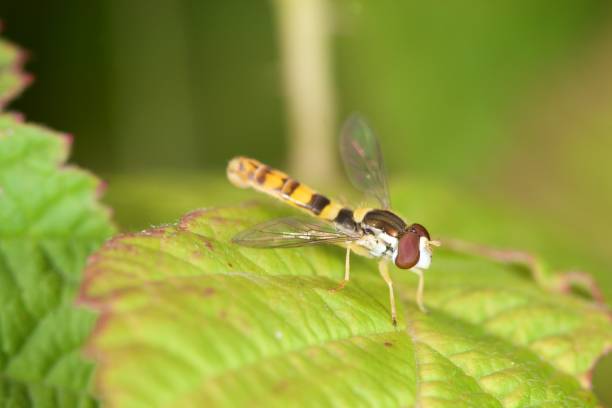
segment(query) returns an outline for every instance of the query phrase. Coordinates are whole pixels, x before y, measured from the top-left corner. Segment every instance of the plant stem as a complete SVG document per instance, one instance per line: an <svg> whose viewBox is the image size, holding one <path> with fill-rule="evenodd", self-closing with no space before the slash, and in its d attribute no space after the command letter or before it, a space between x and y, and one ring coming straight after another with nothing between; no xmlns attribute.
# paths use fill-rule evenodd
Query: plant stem
<svg viewBox="0 0 612 408"><path fill-rule="evenodd" d="M331 53L329 15L329 0L275 0L279 40L281 51L284 80L284 89L287 100L290 137L289 144L289 155L291 170L296 177L306 177L310 183L328 183L336 178L335 132L335 101L331 76Z"/></svg>

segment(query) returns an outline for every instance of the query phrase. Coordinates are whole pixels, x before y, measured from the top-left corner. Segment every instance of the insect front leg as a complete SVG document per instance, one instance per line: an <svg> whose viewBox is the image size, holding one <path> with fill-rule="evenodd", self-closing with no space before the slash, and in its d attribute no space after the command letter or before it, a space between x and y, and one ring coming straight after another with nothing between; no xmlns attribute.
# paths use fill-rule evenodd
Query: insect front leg
<svg viewBox="0 0 612 408"><path fill-rule="evenodd" d="M351 245L347 243L345 261L345 269L344 278L336 288L331 289L332 293L343 289L348 282L350 278L350 261Z"/></svg>
<svg viewBox="0 0 612 408"><path fill-rule="evenodd" d="M419 269L414 269L413 272L418 275L419 279L416 297L417 304L422 313L427 313L427 310L424 305L424 299L423 301L424 293L424 277L423 270Z"/></svg>
<svg viewBox="0 0 612 408"><path fill-rule="evenodd" d="M397 325L396 310L395 300L394 296L393 283L389 275L388 270L388 262L385 260L381 260L378 264L380 274L387 284L388 286L391 311L391 316L393 325L395 326Z"/></svg>

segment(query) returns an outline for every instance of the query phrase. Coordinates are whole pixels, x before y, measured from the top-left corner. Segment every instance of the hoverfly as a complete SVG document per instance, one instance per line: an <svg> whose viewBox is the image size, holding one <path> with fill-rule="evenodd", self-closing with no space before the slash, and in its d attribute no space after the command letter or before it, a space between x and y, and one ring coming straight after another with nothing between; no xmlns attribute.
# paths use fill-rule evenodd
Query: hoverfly
<svg viewBox="0 0 612 408"><path fill-rule="evenodd" d="M388 187L380 145L375 135L361 117L354 115L344 124L340 138L340 152L347 174L354 186L377 201L380 208L362 208L350 209L327 197L318 193L284 173L250 158L238 157L231 159L227 168L227 176L232 183L241 188L251 188L267 194L302 210L317 218L305 219L294 217L277 219L261 223L236 235L232 241L243 246L263 248L289 248L322 244L334 244L344 246L346 250L344 278L335 290L342 290L350 278L350 252L379 260L378 265L380 274L388 286L392 323L397 324L393 285L388 270L388 264L392 262L401 269L407 269L417 274L419 279L416 295L417 304L421 311L425 311L423 300L424 280L423 271L430 266L432 255L432 246L439 246L439 241L432 241L426 228L417 223L408 225L403 219L391 211Z"/></svg>

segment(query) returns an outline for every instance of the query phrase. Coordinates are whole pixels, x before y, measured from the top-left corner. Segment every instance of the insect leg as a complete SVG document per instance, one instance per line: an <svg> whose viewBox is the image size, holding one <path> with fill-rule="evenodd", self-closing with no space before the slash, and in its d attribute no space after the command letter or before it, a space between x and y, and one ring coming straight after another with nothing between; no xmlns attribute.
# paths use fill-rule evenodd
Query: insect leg
<svg viewBox="0 0 612 408"><path fill-rule="evenodd" d="M418 286L417 290L416 297L417 304L422 313L427 313L427 309L425 308L423 299L424 287L424 275L422 270L420 269L414 269L413 272L417 274L419 278Z"/></svg>
<svg viewBox="0 0 612 408"><path fill-rule="evenodd" d="M389 275L388 270L388 264L386 260L381 260L378 265L380 274L387 284L389 289L389 295L391 311L391 316L393 325L396 326L397 324L396 311L395 300L394 296L393 283Z"/></svg>
<svg viewBox="0 0 612 408"><path fill-rule="evenodd" d="M347 247L345 259L345 271L344 278L336 288L331 289L332 292L338 291L343 289L348 282L350 278L350 256L351 248L350 244L347 243Z"/></svg>
<svg viewBox="0 0 612 408"><path fill-rule="evenodd" d="M350 278L350 253L351 249L350 245L347 245L347 248L345 260L345 269L344 282L348 282Z"/></svg>

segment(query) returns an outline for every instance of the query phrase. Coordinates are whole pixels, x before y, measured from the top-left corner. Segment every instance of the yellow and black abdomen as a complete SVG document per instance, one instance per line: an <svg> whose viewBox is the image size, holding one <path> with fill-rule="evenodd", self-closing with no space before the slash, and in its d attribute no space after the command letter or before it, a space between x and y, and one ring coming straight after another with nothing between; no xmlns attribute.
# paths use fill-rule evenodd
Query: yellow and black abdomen
<svg viewBox="0 0 612 408"><path fill-rule="evenodd" d="M331 221L335 221L344 215L339 213L346 211L340 204L318 193L309 187L290 177L285 173L270 167L254 159L243 157L236 157L229 161L227 168L228 179L235 185L241 188L252 188L267 194L316 216Z"/></svg>

